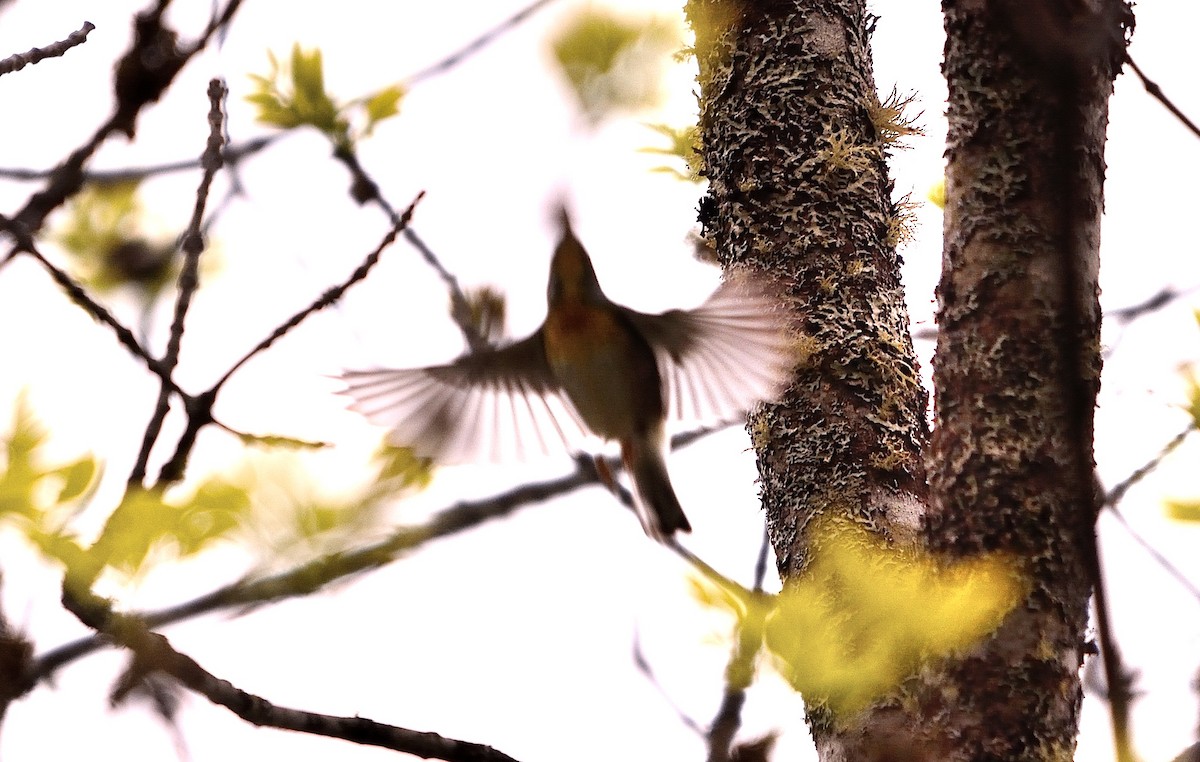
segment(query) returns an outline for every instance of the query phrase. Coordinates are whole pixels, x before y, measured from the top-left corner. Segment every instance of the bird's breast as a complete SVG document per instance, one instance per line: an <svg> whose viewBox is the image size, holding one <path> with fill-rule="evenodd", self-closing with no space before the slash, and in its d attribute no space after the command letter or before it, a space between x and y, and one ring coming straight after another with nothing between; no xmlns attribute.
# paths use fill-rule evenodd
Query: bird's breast
<svg viewBox="0 0 1200 762"><path fill-rule="evenodd" d="M548 314L543 333L547 360L556 379L591 431L606 439L624 439L643 432L663 417L663 405L661 387L653 354L643 338L614 311L590 305L572 304L554 306Z"/></svg>

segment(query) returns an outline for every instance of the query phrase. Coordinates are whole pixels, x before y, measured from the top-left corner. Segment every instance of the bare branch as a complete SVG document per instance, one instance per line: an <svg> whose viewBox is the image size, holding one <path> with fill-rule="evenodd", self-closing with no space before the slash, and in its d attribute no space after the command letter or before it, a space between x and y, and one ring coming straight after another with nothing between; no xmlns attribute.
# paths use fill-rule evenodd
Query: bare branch
<svg viewBox="0 0 1200 762"><path fill-rule="evenodd" d="M147 426L138 456L128 480L129 485L141 485L144 479L149 456L168 411L172 386L171 375L178 362L187 311L199 285L198 273L200 256L204 249L203 238L200 231L209 192L215 174L222 166L221 150L223 145L224 101L228 91L222 80L214 79L209 82L208 93L210 108L208 116L210 132L201 162L205 170L198 188L192 217L182 237L184 258L178 280L178 294L166 349L158 367L161 385L154 412ZM193 406L189 406L189 426L191 417Z"/></svg>
<svg viewBox="0 0 1200 762"><path fill-rule="evenodd" d="M11 72L18 71L28 65L35 64L45 59L64 55L68 50L85 42L89 33L96 28L92 23L85 21L81 28L64 39L41 48L33 48L24 53L16 54L4 59L0 60L0 76Z"/></svg>
<svg viewBox="0 0 1200 762"><path fill-rule="evenodd" d="M762 645L762 622L739 622L736 642L726 666L725 686L720 705L707 734L709 746L708 762L725 762L732 759L733 742L741 723L741 713L746 697L746 689L752 680L755 662ZM761 593L764 585L770 545L769 535L765 527L754 571L754 593Z"/></svg>
<svg viewBox="0 0 1200 762"><path fill-rule="evenodd" d="M398 226L391 229L376 248L345 282L327 291L314 302L291 317L231 366L211 388L197 396L186 399L188 422L172 456L162 468L158 480L161 485L181 479L199 430L212 421L212 407L221 389L234 373L253 357L268 348L311 315L337 302L350 287L364 278L378 261L383 251L393 243L403 226L408 224L416 205L423 196L422 191L398 220Z"/></svg>
<svg viewBox="0 0 1200 762"><path fill-rule="evenodd" d="M484 500L458 503L437 513L424 525L398 527L387 539L359 549L326 555L282 573L261 579L243 579L178 605L154 612L132 615L154 629L216 611L237 607L252 607L316 592L332 582L386 565L404 554L425 544L509 515L521 508L549 500L585 486L603 483L591 456L579 456L574 472L558 479L523 485ZM71 642L41 655L32 666L26 683L31 687L39 681L50 678L62 666L112 643L98 635ZM679 449L701 439L716 429L700 429L673 436L672 448ZM737 587L687 551L681 551L681 555L705 569L709 577ZM618 497L627 508L632 508L632 500L626 491ZM620 461L613 461L612 468L620 468Z"/></svg>
<svg viewBox="0 0 1200 762"><path fill-rule="evenodd" d="M117 64L114 82L116 101L113 114L84 145L74 151L51 172L47 186L31 196L24 206L13 218L13 225L31 235L41 228L47 216L80 188L84 180L83 167L103 142L116 131L132 136L136 120L142 109L159 98L190 58L201 49L214 31L227 25L241 0L232 0L224 13L210 25L210 30L192 49L182 52L177 49L175 32L161 23L166 4L160 2L136 17L134 41ZM144 56L145 45L156 49L156 55Z"/></svg>
<svg viewBox="0 0 1200 762"><path fill-rule="evenodd" d="M1147 77L1130 56L1126 53L1125 60L1139 78L1147 92L1161 103L1182 123L1196 136L1200 138L1200 128L1179 109L1165 94L1159 85Z"/></svg>
<svg viewBox="0 0 1200 762"><path fill-rule="evenodd" d="M487 342L471 322L469 304L455 276L447 270L420 237L410 228L405 228L404 233L406 240L415 247L425 260L443 280L449 292L452 305L451 316L460 329L471 351L475 351L488 347ZM394 225L398 222L397 212L387 199L381 194L378 185L362 166L352 148L348 146L338 146L333 155L345 165L352 175L351 195L358 204L373 202L385 212Z"/></svg>
<svg viewBox="0 0 1200 762"><path fill-rule="evenodd" d="M254 724L343 739L357 744L383 747L422 757L457 762L516 762L512 758L488 746L447 738L434 733L416 731L380 723L361 717L341 717L276 706L262 697L241 690L228 681L214 676L192 658L174 649L165 637L149 630L138 619L114 614L104 601L87 591L64 591L63 604L84 623L132 651L144 670L169 674L188 688L204 696L214 704L225 707L243 719Z"/></svg>
<svg viewBox="0 0 1200 762"><path fill-rule="evenodd" d="M219 390L237 370L256 355L268 348L276 341L313 314L336 303L348 289L366 277L379 260L382 252L392 244L400 233L407 228L416 206L425 194L422 190L413 200L403 214L395 217L392 228L378 245L344 282L322 294L319 298L287 320L233 365L212 388L212 392Z"/></svg>
<svg viewBox="0 0 1200 762"><path fill-rule="evenodd" d="M1170 440L1152 459L1137 469L1107 492L1103 500L1103 507L1114 508L1124 497L1128 490L1139 482L1156 469L1169 454L1179 447L1190 434L1197 429L1195 423L1190 423L1187 427Z"/></svg>
<svg viewBox="0 0 1200 762"><path fill-rule="evenodd" d="M116 183L144 179L150 177L195 169L200 167L200 159L187 159L178 161L155 165L108 170L84 171L82 175L83 182L102 183ZM244 158L260 151L282 136L277 134L253 139L241 145L224 147L221 154L222 158L226 164L232 165ZM44 179L50 176L53 171L11 167L0 169L0 178L21 181L31 181Z"/></svg>
<svg viewBox="0 0 1200 762"><path fill-rule="evenodd" d="M18 238L17 244L6 257L6 261L19 252L27 253L42 265L53 279L66 293L69 298L97 322L107 326L114 332L118 341L135 356L142 360L152 372L158 373L158 360L150 355L141 345L131 331L117 320L110 312L91 297L84 288L65 272L48 261L28 235L21 234ZM11 222L0 214L0 229L16 234Z"/></svg>
<svg viewBox="0 0 1200 762"><path fill-rule="evenodd" d="M538 0L509 17L496 26L477 37L458 50L439 61L409 76L406 81L411 85L437 75L443 74L488 45L501 35L524 21L555 0Z"/></svg>
<svg viewBox="0 0 1200 762"><path fill-rule="evenodd" d="M1125 516L1118 508L1112 507L1110 513L1131 538L1170 576L1176 580L1196 601L1200 603L1200 589L1174 564L1153 545L1132 527Z"/></svg>

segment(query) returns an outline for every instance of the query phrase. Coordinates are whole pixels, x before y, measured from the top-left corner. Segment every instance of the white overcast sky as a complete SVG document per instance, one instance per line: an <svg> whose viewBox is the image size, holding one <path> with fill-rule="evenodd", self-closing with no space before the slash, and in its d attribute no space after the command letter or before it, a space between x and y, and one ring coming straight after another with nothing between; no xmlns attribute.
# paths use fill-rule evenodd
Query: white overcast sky
<svg viewBox="0 0 1200 762"><path fill-rule="evenodd" d="M371 719L490 744L522 761L700 759L704 745L630 662L635 632L672 702L703 725L716 713L730 622L699 607L687 594L686 569L643 537L635 521L599 489L591 489L421 550L394 565L305 600L287 602L232 620L217 616L168 629L173 642L218 675L282 705ZM647 171L659 161L635 150L658 141L642 122L693 120L692 72L683 64L670 74L671 95L660 113L637 114L589 132L548 65L546 36L578 3L561 0L451 71L414 86L397 117L362 146L361 159L396 206L426 190L415 225L465 285L495 284L509 294L513 335L528 333L542 318L552 232L548 205L563 190L573 199L578 228L610 296L647 311L697 303L717 280L714 272L691 260L686 240L700 189ZM185 387L200 388L289 314L349 272L381 237L387 225L375 209L356 209L346 196L347 177L319 136L301 132L243 166L247 196L226 212L213 236L222 267L197 298L180 373ZM245 102L249 72L265 72L267 49L285 53L295 41L324 50L329 90L350 99L422 69L523 6L523 2L309 3L249 1L222 47L192 62L162 104L143 116L137 143L105 146L96 166L139 165L199 155L207 135L205 85L215 75L229 81L230 130L237 141L262 133ZM461 350L438 280L411 250L399 244L341 307L312 321L238 376L217 407L221 418L245 430L335 441L310 467L332 489L355 481L379 433L343 411L328 375L348 366L420 364L449 359ZM23 386L54 436L50 451L65 459L90 449L107 458L106 495L117 495L147 416L152 385L106 333L81 316L31 262L0 270L0 421ZM1200 145L1128 75L1120 77L1112 104L1102 281L1107 310L1138 303L1168 285L1187 290L1200 284L1194 232ZM111 62L127 44L134 2L18 1L0 17L0 57L62 38L88 20L97 25L85 46L0 79L0 98L6 107L0 166L47 167L80 143L108 111ZM1200 635L1199 606L1107 520L1102 523L1120 645L1148 691L1135 711L1135 739L1146 760L1167 759L1191 741L1198 717L1191 682ZM1105 370L1096 450L1102 478L1111 485L1148 459L1186 423L1181 369L1200 345L1190 297L1105 338L1115 348ZM84 659L12 707L0 732L0 758L7 762L67 758L163 760L180 753L171 734L139 708L109 711L105 695L122 661L109 654ZM735 429L673 456L669 466L696 530L685 544L726 574L748 583L762 526L746 436ZM945 89L938 70L943 45L938 4L880 0L875 45L877 86L917 92L927 133L893 161L897 190L921 199L941 175ZM188 697L181 715L182 742L190 759L393 759L397 754L249 726L199 697ZM1132 55L1186 112L1200 118L1194 35L1200 16L1194 3L1140 2ZM58 571L39 566L13 531L0 529L3 613L47 649L84 632L58 605ZM1153 479L1130 493L1124 508L1133 526L1196 579L1197 529L1164 520L1162 498L1199 496L1194 446L1185 446ZM237 578L247 555L228 547L201 561L159 571L117 594L132 608L167 604ZM395 509L394 522L410 522L465 495L485 496L519 479L563 472L564 461L513 473L487 467L446 470L429 493ZM782 727L781 760L808 744L799 700L766 670L746 710L747 736ZM925 204L917 241L903 252L913 325L930 325L940 253L940 211ZM165 236L180 231L191 211L195 172L148 185L147 206ZM1088 699L1078 760L1111 759L1102 704ZM196 460L199 473L233 467L242 451L220 434L204 437ZM208 1L177 0L173 18L181 29L196 30L210 12ZM36 186L0 184L0 211L12 213ZM678 2L627 2L626 7L678 16ZM117 300L117 316L134 323L137 310ZM917 344L926 371L933 345ZM84 526L98 526L103 511L83 516ZM162 341L165 310L153 335Z"/></svg>

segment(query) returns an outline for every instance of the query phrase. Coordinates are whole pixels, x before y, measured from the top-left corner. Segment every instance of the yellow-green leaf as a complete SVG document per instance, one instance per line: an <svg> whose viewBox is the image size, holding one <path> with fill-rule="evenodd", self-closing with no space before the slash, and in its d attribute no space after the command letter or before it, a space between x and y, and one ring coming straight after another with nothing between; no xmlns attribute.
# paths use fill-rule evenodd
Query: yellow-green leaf
<svg viewBox="0 0 1200 762"><path fill-rule="evenodd" d="M122 501L109 517L99 537L93 546L92 552L97 560L127 574L136 573L142 566L151 548L172 530L176 512L164 502L160 491L135 488L130 488Z"/></svg>
<svg viewBox="0 0 1200 762"><path fill-rule="evenodd" d="M366 99L364 106L366 113L367 123L363 133L369 136L376 124L399 113L399 104L405 93L404 89L401 85L395 84L382 90Z"/></svg>
<svg viewBox="0 0 1200 762"><path fill-rule="evenodd" d="M680 36L676 27L669 22L649 17L624 17L607 10L588 8L575 14L553 38L551 46L555 60L584 111L594 122L617 110L630 110L656 105L662 98L661 73L671 49L679 46Z"/></svg>
<svg viewBox="0 0 1200 762"><path fill-rule="evenodd" d="M239 526L250 509L250 499L245 488L214 477L204 483L190 500L179 507L177 513L177 522L169 535L175 540L180 556L192 555L217 540L226 537Z"/></svg>
<svg viewBox="0 0 1200 762"><path fill-rule="evenodd" d="M946 192L945 179L944 177L930 187L926 194L929 201L941 209L945 209L946 199Z"/></svg>
<svg viewBox="0 0 1200 762"><path fill-rule="evenodd" d="M1200 522L1200 501L1166 501L1165 508L1166 515L1170 518L1178 521L1191 522Z"/></svg>
<svg viewBox="0 0 1200 762"><path fill-rule="evenodd" d="M786 678L811 701L823 701L836 713L853 713L895 687L924 661L958 652L991 633L1026 593L1027 583L1013 560L998 554L944 562L912 549L897 549L853 524L829 522L814 533L814 560L805 578L779 596L778 605L766 623L766 642Z"/></svg>
<svg viewBox="0 0 1200 762"><path fill-rule="evenodd" d="M380 449L377 457L379 463L378 482L392 492L410 488L424 489L432 479L432 460L415 455L411 448L386 445Z"/></svg>
<svg viewBox="0 0 1200 762"><path fill-rule="evenodd" d="M66 503L79 497L85 493L92 484L97 472L97 464L91 457L85 457L55 470L55 474L64 480L57 499L59 503Z"/></svg>
<svg viewBox="0 0 1200 762"><path fill-rule="evenodd" d="M700 152L699 131L697 125L691 125L681 128L674 128L664 124L649 124L645 125L666 137L670 142L669 146L664 148L649 146L638 150L643 153L674 156L682 160L686 172L667 166L653 167L651 171L671 174L679 179L700 183L702 179L703 158Z"/></svg>

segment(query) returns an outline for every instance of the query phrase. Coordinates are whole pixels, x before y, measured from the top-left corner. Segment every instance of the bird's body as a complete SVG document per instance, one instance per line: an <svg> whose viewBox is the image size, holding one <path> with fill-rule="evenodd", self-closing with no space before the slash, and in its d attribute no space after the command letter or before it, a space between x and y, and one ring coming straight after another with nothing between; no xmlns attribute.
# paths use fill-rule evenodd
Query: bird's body
<svg viewBox="0 0 1200 762"><path fill-rule="evenodd" d="M786 338L763 292L744 281L728 281L697 310L646 315L614 303L603 294L588 256L563 216L563 233L550 267L547 319L535 334L510 346L466 355L450 365L421 369L346 372L354 408L391 429L388 440L443 462L501 456L504 442L524 450L523 436L535 437L545 451L555 439L542 433L549 428L569 448L580 431L617 442L634 487L636 510L647 534L659 541L691 528L666 473L666 419L725 418L778 391L789 368Z"/></svg>

